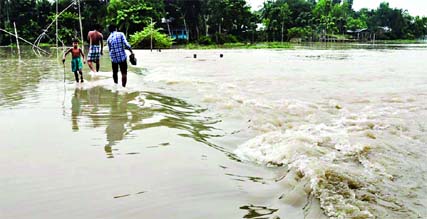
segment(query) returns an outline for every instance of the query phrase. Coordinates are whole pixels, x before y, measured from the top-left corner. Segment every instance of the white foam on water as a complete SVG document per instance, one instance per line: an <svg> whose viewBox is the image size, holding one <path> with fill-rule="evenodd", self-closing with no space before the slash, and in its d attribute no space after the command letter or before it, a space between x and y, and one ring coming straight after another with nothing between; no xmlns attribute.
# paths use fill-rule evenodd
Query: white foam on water
<svg viewBox="0 0 427 219"><path fill-rule="evenodd" d="M387 150L382 145L370 145L370 140L376 139L375 134L366 135L366 129L375 132L380 132L391 126L384 124L388 121L380 121L378 115L392 114L396 111L388 112L385 108L376 114L371 111L371 115L362 114L358 115L343 111L338 119L333 119L329 124L301 123L295 127L283 129L277 126L271 126L276 130L266 132L255 137L238 146L234 153L244 160L268 166L286 166L289 171L294 172L301 176L300 183L309 183L312 196L320 200L320 205L326 215L332 218L373 218L383 215L395 215L391 217L417 216L417 214L395 196L392 192L385 190L386 185L398 188L403 185L393 185L394 176L388 172L386 167L380 161L387 158L380 154L380 150Z"/></svg>
<svg viewBox="0 0 427 219"><path fill-rule="evenodd" d="M91 72L92 76L89 78L83 78L85 79L83 83L68 82L68 84L73 83L75 88L86 90L96 87L102 87L109 90L124 93L128 93L132 92L141 91L140 83L142 79L137 75L133 72L128 72L128 78L126 87L121 87L121 76L119 71L119 84L114 84L111 72Z"/></svg>

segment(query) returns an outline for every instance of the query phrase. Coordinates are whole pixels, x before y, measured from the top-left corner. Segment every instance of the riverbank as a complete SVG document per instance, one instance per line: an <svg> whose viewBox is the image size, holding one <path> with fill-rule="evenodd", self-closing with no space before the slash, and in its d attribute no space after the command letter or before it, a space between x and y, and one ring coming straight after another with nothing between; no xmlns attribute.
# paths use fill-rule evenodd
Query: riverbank
<svg viewBox="0 0 427 219"><path fill-rule="evenodd" d="M403 39L399 40L376 40L375 43L380 44L427 44L427 40L423 40L409 39Z"/></svg>
<svg viewBox="0 0 427 219"><path fill-rule="evenodd" d="M217 49L288 49L293 48L293 47L292 43L286 42L261 42L259 43L253 43L255 44L247 43L227 43L223 44L205 45L196 44L192 43L185 45L179 46L178 44L177 48L181 48L195 50Z"/></svg>
<svg viewBox="0 0 427 219"><path fill-rule="evenodd" d="M313 45L317 46L324 45L350 45L369 44L374 45L376 44L381 45L385 45L389 44L394 45L403 44L401 45L418 44L427 44L427 41L417 40L408 40L405 39L401 40L381 40L362 42L352 41L318 42L280 42L259 42L251 44L252 43L227 43L223 44L203 45L195 43L184 44L178 45L173 45L171 49L177 49L200 50L225 49L294 49L302 45ZM56 48L54 44L43 43L39 46L44 48L55 49ZM16 44L11 44L13 45L1 46L0 47L5 48L16 48ZM169 50L164 48L161 50ZM155 47L153 50L157 50ZM60 47L61 49L64 47Z"/></svg>
<svg viewBox="0 0 427 219"><path fill-rule="evenodd" d="M355 41L335 40L337 41L319 42L282 42L261 42L252 44L248 43L228 43L220 45L219 44L211 45L203 45L192 43L184 45L177 45L172 48L179 49L199 50L220 49L292 49L298 46L303 45L323 45L328 44L347 45L370 44L374 45L377 44L383 45L388 44L427 44L427 41L413 40L387 40L365 41L367 42L361 41Z"/></svg>

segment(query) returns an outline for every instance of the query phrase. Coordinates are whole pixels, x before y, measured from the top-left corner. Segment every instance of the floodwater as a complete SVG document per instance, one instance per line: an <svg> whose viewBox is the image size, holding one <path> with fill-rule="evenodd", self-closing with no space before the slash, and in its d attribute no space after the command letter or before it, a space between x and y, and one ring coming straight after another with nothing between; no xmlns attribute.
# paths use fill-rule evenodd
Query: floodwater
<svg viewBox="0 0 427 219"><path fill-rule="evenodd" d="M67 63L64 83L64 69L55 58L37 58L25 49L21 62L10 48L0 48L0 122L0 192L0 218L280 218L427 218L427 165L427 76L426 72L427 46L422 45L401 45L303 46L290 50L164 50L160 52L137 51L138 65L130 69L127 89L113 87L107 56L103 58L102 72L91 76L84 67L85 84L76 85Z"/></svg>

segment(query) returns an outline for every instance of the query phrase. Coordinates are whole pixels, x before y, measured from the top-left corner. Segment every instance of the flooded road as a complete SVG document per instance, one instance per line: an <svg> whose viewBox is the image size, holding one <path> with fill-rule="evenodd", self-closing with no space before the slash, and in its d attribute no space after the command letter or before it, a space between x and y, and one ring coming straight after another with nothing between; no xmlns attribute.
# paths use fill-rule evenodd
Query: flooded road
<svg viewBox="0 0 427 219"><path fill-rule="evenodd" d="M87 65L84 70L85 84L76 85L67 65L65 84L63 67L53 58L35 58L28 52L20 63L9 49L0 49L0 62L3 72L0 76L0 148L3 152L0 156L1 185L0 214L3 218L294 218L426 218L427 168L423 164L427 157L427 80L426 69L427 49L424 45L384 46L359 45L347 48L303 47L291 50L165 50L161 52L137 51L138 66L130 70L127 90L113 87L108 57L104 57L101 72L94 76L89 75Z"/></svg>

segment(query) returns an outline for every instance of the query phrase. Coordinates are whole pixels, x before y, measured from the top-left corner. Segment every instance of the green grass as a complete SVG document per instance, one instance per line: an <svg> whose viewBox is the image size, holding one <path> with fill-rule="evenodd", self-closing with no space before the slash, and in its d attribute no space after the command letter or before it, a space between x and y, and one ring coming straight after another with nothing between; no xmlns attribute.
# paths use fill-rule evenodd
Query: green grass
<svg viewBox="0 0 427 219"><path fill-rule="evenodd" d="M226 43L222 45L203 45L195 44L191 43L184 46L183 48L188 49L197 49L201 50L210 49L288 49L292 48L292 44L287 42L282 43L280 42L265 42L263 43L258 43L254 44L246 43Z"/></svg>
<svg viewBox="0 0 427 219"><path fill-rule="evenodd" d="M41 43L40 42L39 47L52 47L57 46L55 44L47 43ZM59 44L58 46L60 46Z"/></svg>
<svg viewBox="0 0 427 219"><path fill-rule="evenodd" d="M375 43L382 44L419 44L426 43L424 40L424 42L419 40L413 39L401 39L397 40L376 40Z"/></svg>
<svg viewBox="0 0 427 219"><path fill-rule="evenodd" d="M337 34L329 34L328 37L333 37L337 39L338 40L349 40L350 38L350 36L349 35Z"/></svg>

